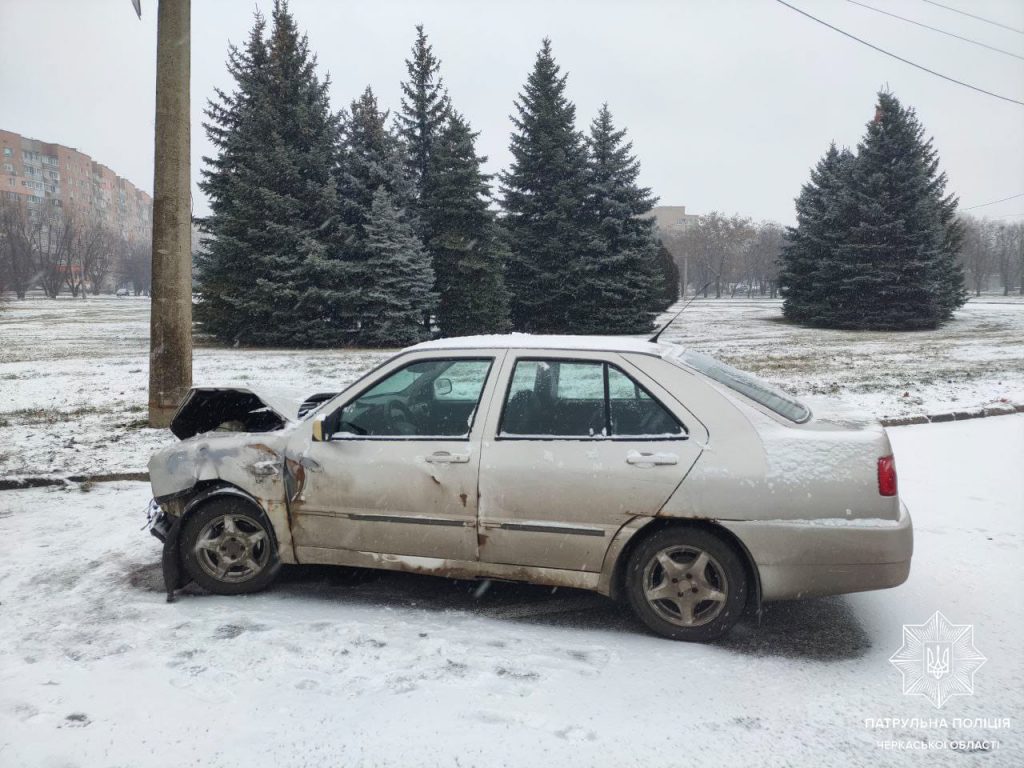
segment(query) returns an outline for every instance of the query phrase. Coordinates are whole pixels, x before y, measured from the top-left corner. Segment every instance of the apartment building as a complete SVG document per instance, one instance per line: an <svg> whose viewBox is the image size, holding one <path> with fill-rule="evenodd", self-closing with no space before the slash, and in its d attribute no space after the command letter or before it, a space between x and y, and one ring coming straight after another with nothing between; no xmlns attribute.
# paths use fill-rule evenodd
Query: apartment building
<svg viewBox="0 0 1024 768"><path fill-rule="evenodd" d="M152 214L152 198L106 166L74 148L25 137L13 132L0 130L0 194L14 200L23 199L31 212L46 206L56 207L71 215L92 221L99 219L113 231L132 241L145 241L150 238Z"/></svg>

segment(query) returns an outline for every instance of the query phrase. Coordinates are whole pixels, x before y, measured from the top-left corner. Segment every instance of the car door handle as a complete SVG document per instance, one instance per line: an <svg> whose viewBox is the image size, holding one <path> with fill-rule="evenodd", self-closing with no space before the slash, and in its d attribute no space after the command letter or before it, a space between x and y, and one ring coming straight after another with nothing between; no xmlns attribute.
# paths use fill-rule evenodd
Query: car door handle
<svg viewBox="0 0 1024 768"><path fill-rule="evenodd" d="M471 460L469 454L455 454L445 451L439 451L427 456L425 460L429 463L446 464L467 463Z"/></svg>
<svg viewBox="0 0 1024 768"><path fill-rule="evenodd" d="M633 465L647 466L658 465L674 465L678 464L678 458L675 454L663 453L656 453L633 451L627 452L626 463Z"/></svg>

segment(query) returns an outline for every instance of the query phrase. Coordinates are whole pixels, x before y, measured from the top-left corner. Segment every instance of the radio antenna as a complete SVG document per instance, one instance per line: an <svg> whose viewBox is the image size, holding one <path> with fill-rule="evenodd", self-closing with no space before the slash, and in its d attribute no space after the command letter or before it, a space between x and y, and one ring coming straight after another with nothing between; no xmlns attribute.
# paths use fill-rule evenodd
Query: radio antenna
<svg viewBox="0 0 1024 768"><path fill-rule="evenodd" d="M685 303L683 307L670 318L653 336L649 338L649 342L657 343L661 335L682 313L699 295L703 291L710 286L713 281L709 281L697 290L692 298Z"/></svg>

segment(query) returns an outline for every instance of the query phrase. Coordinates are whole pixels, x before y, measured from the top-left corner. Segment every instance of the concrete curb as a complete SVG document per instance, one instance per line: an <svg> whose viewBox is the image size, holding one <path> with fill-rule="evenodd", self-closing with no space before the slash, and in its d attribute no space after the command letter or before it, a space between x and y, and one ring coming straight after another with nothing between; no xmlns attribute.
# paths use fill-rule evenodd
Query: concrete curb
<svg viewBox="0 0 1024 768"><path fill-rule="evenodd" d="M928 415L922 415L881 419L882 426L891 427L931 423L939 423L1013 414L1024 413L1024 405L1005 404L969 411L959 411Z"/></svg>
<svg viewBox="0 0 1024 768"><path fill-rule="evenodd" d="M126 472L92 475L51 476L35 477L22 477L10 479L0 479L0 491L7 490L17 490L30 488L59 486L72 484L126 481L133 481L148 482L149 478L148 472Z"/></svg>

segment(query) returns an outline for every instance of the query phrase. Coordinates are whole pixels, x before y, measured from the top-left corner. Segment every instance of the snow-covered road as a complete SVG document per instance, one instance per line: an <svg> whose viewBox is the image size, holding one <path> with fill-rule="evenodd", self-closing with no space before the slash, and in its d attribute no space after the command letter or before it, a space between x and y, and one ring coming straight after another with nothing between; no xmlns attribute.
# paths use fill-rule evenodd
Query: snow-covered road
<svg viewBox="0 0 1024 768"><path fill-rule="evenodd" d="M676 644L647 635L623 610L593 595L507 584L484 585L389 573L360 581L344 570L293 568L267 593L241 599L190 595L166 605L158 569L159 543L140 529L148 487L138 482L0 492L0 766L506 766L1024 765L1024 606L1024 419L1023 415L892 429L903 495L915 519L916 551L910 581L895 590L769 606L760 626L741 624L728 640L713 646ZM921 624L936 611L975 628L975 645L989 660L975 675L975 695L955 697L938 710L924 698L903 696L899 673L887 661L901 644L902 624ZM988 752L910 751L887 748L883 742L947 739L987 740ZM865 726L868 718L918 718L919 722ZM974 728L956 724L956 718L988 719Z"/></svg>

